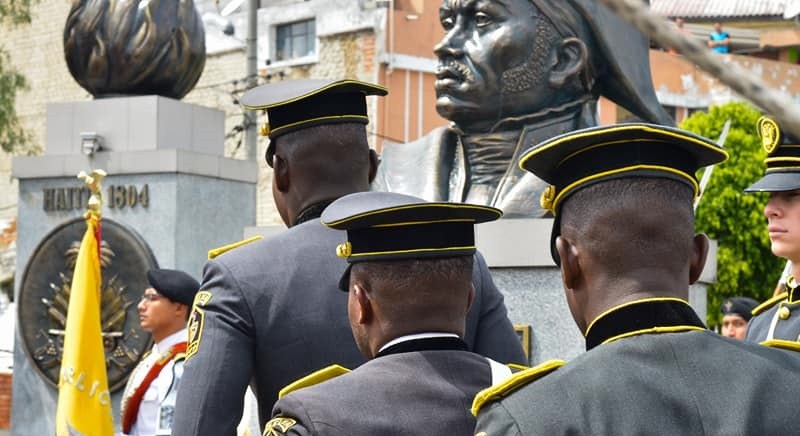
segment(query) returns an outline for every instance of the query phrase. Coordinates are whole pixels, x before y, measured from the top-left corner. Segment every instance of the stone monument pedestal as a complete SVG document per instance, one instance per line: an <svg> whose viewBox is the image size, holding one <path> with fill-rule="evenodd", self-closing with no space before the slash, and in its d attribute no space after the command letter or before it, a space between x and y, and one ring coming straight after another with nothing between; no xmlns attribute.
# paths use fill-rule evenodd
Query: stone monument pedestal
<svg viewBox="0 0 800 436"><path fill-rule="evenodd" d="M15 301L22 302L23 272L42 239L61 223L83 216L88 196L82 194L83 183L75 177L81 171L103 169L109 174L103 184L104 203L103 218L119 223L140 236L160 267L185 270L200 281L202 266L210 249L239 240L244 227L255 225L257 163L223 157L224 112L157 96L142 96L53 104L47 107L46 155L14 158L12 175L19 179L19 207ZM12 436L53 434L58 390L43 380L23 345L23 330L45 326L26 325L20 318L15 339L12 420ZM119 429L120 389L112 393L115 424ZM125 289L134 310L143 289ZM139 322L137 317L126 321L127 331ZM99 142L100 149L88 154L93 145L91 138Z"/></svg>

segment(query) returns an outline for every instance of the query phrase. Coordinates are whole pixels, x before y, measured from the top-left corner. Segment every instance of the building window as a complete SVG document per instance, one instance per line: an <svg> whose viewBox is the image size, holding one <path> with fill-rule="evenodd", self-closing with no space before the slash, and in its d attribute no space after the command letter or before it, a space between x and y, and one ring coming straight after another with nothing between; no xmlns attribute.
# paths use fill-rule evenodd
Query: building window
<svg viewBox="0 0 800 436"><path fill-rule="evenodd" d="M316 32L315 31L315 19L308 20L276 26L276 50L275 57L277 61L282 61L315 55Z"/></svg>

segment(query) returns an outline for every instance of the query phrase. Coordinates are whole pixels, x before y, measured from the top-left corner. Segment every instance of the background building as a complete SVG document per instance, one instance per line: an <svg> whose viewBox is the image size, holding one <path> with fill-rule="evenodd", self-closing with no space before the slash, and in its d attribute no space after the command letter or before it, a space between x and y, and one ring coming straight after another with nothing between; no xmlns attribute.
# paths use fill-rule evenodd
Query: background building
<svg viewBox="0 0 800 436"><path fill-rule="evenodd" d="M433 85L436 63L433 48L443 35L438 19L438 0L260 0L258 14L258 83L294 78L315 77L349 77L381 83L391 89L388 97L371 101L373 143L379 150L383 139L406 143L447 122L436 113ZM670 19L683 17L692 36L705 41L713 23L719 20L732 37L732 53L725 58L761 76L767 83L794 96L800 95L800 69L799 65L800 31L796 24L799 2L783 0L652 0L653 10ZM46 103L87 100L92 97L75 83L67 69L62 48L63 27L70 5L66 2L47 3L35 3L32 24L13 28L0 28L0 39L11 57L11 63L26 76L31 87L17 96L17 113L34 137L34 146L17 154L37 154L43 152ZM206 27L207 62L199 83L183 100L226 112L226 156L245 158L243 138L244 114L237 102L246 85L245 37L247 17L246 0L195 0ZM680 121L693 111L738 98L731 90L681 58L656 47L651 52L651 68L659 100ZM260 165L256 223L263 225L280 223L270 196L270 172L266 165ZM16 215L16 182L7 176L0 178L0 225L9 226ZM604 100L599 107L602 123L622 122L631 114ZM0 155L0 176L10 174L11 155ZM260 161L267 141L260 138L256 156Z"/></svg>

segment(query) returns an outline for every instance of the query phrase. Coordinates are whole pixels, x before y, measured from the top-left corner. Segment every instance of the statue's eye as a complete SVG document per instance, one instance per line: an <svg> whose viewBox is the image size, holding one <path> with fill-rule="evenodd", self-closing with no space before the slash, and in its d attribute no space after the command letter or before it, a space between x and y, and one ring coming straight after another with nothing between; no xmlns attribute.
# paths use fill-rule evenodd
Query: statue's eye
<svg viewBox="0 0 800 436"><path fill-rule="evenodd" d="M445 30L449 30L453 28L455 23L455 19L451 16L444 16L440 18L440 20L441 24L444 29Z"/></svg>
<svg viewBox="0 0 800 436"><path fill-rule="evenodd" d="M483 12L477 12L474 17L475 17L475 22L478 28L479 27L484 27L492 23L491 17L487 14Z"/></svg>

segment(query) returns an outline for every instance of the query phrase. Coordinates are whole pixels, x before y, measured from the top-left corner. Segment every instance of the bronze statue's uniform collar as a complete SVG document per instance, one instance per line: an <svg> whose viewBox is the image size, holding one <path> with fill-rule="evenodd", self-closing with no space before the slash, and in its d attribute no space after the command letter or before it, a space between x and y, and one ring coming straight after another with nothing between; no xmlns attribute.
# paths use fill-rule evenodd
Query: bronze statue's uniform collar
<svg viewBox="0 0 800 436"><path fill-rule="evenodd" d="M482 201L472 197L470 201L502 208L508 217L517 216L529 216L534 209L538 209L538 193L535 201L531 203L529 193L521 190L520 183L524 177L527 181L522 186L529 187L542 182L519 168L516 163L522 152L545 139L573 130L595 124L593 120L596 112L596 100L585 97L579 100L557 107L546 109L536 113L518 117L511 117L498 121L489 132L477 133L465 133L452 123L450 129L455 135L457 145L453 151L453 160L450 168L448 198L452 201L464 201L469 197L470 177L468 165L466 161L468 153L466 149L470 143L479 143L481 137L494 136L504 136L513 150L502 176L498 177L497 185L493 187L491 196Z"/></svg>
<svg viewBox="0 0 800 436"><path fill-rule="evenodd" d="M561 118L562 116L580 113L586 104L595 100L587 96L580 99L566 103L560 106L547 108L535 113L514 117L504 118L498 121L486 132L481 133L473 132L468 133L463 131L457 124L451 122L449 128L461 136L470 135L492 134L499 131L521 131L527 126L533 125L545 121L549 121L555 118Z"/></svg>
<svg viewBox="0 0 800 436"><path fill-rule="evenodd" d="M331 204L335 200L325 200L313 204L307 207L300 212L297 216L295 220L295 226L307 221L319 218L326 207Z"/></svg>
<svg viewBox="0 0 800 436"><path fill-rule="evenodd" d="M705 326L692 308L686 301L675 298L649 298L623 304L610 309L599 316L588 326L585 336L587 351L597 346L630 336L658 333L670 333L694 330L706 330Z"/></svg>

